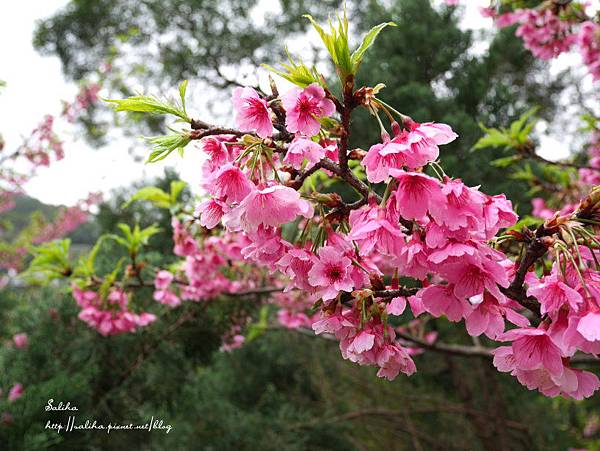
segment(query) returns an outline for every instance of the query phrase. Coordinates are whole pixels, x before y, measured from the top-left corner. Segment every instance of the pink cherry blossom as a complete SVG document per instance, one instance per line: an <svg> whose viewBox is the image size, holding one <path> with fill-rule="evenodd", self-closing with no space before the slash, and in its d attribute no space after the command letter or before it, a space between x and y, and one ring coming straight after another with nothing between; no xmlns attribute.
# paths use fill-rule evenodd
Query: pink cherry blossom
<svg viewBox="0 0 600 451"><path fill-rule="evenodd" d="M521 24L515 34L523 39L525 47L531 51L538 58L548 60L553 58L564 52L568 51L575 42L577 38L572 32L570 23L554 14L550 9L537 10L531 9L517 12L517 15L513 18Z"/></svg>
<svg viewBox="0 0 600 451"><path fill-rule="evenodd" d="M563 369L562 357L559 347L555 344L550 336L544 330L535 328L521 328L510 330L497 338L501 341L513 341L512 346L516 368L523 370L534 370L542 368L546 370L551 374L557 376L561 376Z"/></svg>
<svg viewBox="0 0 600 451"><path fill-rule="evenodd" d="M408 352L397 344L384 344L380 349L377 355L376 362L380 368L376 376L392 381L401 372L409 376L416 372L416 367Z"/></svg>
<svg viewBox="0 0 600 451"><path fill-rule="evenodd" d="M225 224L229 227L234 228L239 227L247 232L256 231L259 225L276 227L294 220L299 214L309 219L313 214L312 204L301 198L299 193L291 188L280 185L274 185L261 189L252 189L239 206L235 208L224 216Z"/></svg>
<svg viewBox="0 0 600 451"><path fill-rule="evenodd" d="M579 304L584 300L578 292L561 281L556 273L542 278L536 285L528 287L527 294L537 298L541 305L540 311L542 314L553 313L560 309L563 305L568 306L572 309L577 310Z"/></svg>
<svg viewBox="0 0 600 451"><path fill-rule="evenodd" d="M375 249L379 252L391 256L400 255L405 241L405 236L402 232L397 222L388 217L386 210L378 207L376 203L371 203L369 205L357 210L351 212L349 218L349 222L351 230L347 238L356 242L359 248L361 255L368 255Z"/></svg>
<svg viewBox="0 0 600 451"><path fill-rule="evenodd" d="M243 335L237 334L236 334L228 341L223 343L220 348L221 353L222 352L232 352L233 350L241 348L245 341L245 337Z"/></svg>
<svg viewBox="0 0 600 451"><path fill-rule="evenodd" d="M295 87L284 94L281 99L286 112L286 127L289 132L294 133L300 133L310 137L318 134L321 126L318 119L324 117L331 116L335 111L335 105L331 100L326 98L325 91L316 82L303 89Z"/></svg>
<svg viewBox="0 0 600 451"><path fill-rule="evenodd" d="M502 195L490 196L486 196L483 212L485 220L486 239L491 239L501 228L505 228L513 226L519 218L513 210L511 201L506 199L505 195L501 194Z"/></svg>
<svg viewBox="0 0 600 451"><path fill-rule="evenodd" d="M484 334L489 338L495 340L500 334L504 332L505 326L504 316L509 321L514 324L521 327L526 327L530 325L529 321L527 318L513 310L512 303L502 296L499 300L486 290L483 295L476 295L468 300L473 306L465 316L465 325L468 333L472 336L477 336Z"/></svg>
<svg viewBox="0 0 600 451"><path fill-rule="evenodd" d="M230 209L225 202L215 198L212 198L201 203L196 210L196 214L200 215L200 224L204 227L211 229L215 228L220 222L225 213L231 210Z"/></svg>
<svg viewBox="0 0 600 451"><path fill-rule="evenodd" d="M319 249L318 254L319 257L310 270L308 274L309 283L313 286L319 288L319 293L323 300L327 300L335 298L340 291L351 292L355 284L350 276L352 263L350 259L342 254L340 251L331 246L327 246Z"/></svg>
<svg viewBox="0 0 600 451"><path fill-rule="evenodd" d="M267 102L259 96L259 94L251 87L238 87L233 90L232 99L237 114L236 119L237 126L242 130L247 131L252 130L256 130L259 137L264 138L271 136L273 132L273 127Z"/></svg>
<svg viewBox="0 0 600 451"><path fill-rule="evenodd" d="M433 285L419 291L417 295L422 299L423 305L426 311L437 317L444 315L451 321L460 321L470 310L470 304L464 299L457 298L454 294L454 285L448 285L444 286L438 285Z"/></svg>
<svg viewBox="0 0 600 451"><path fill-rule="evenodd" d="M591 74L594 81L600 80L600 25L590 20L584 22L581 26L577 40L584 64L588 65L588 69Z"/></svg>
<svg viewBox="0 0 600 451"><path fill-rule="evenodd" d="M168 271L164 270L160 270L155 276L154 285L157 290L163 290L169 287L169 286L174 279L174 277L172 273Z"/></svg>
<svg viewBox="0 0 600 451"><path fill-rule="evenodd" d="M444 202L442 195L440 183L435 179L424 174L420 173L412 173L393 169L389 172L398 182L398 186L395 192L396 207L401 216L406 219L421 219L426 215L430 207Z"/></svg>
<svg viewBox="0 0 600 451"><path fill-rule="evenodd" d="M439 155L439 150L438 145L448 144L456 139L458 135L452 131L451 127L445 124L440 124L431 122L422 124L411 121L409 125L410 132L406 133L402 133L393 140L406 144L408 147L405 152L406 164L410 169L415 169L423 166L437 159Z"/></svg>
<svg viewBox="0 0 600 451"><path fill-rule="evenodd" d="M240 251L245 258L268 268L272 271L276 271L279 260L283 254L284 256L291 246L287 241L281 239L280 232L273 228L266 228L260 225L255 233L250 234L251 243Z"/></svg>
<svg viewBox="0 0 600 451"><path fill-rule="evenodd" d="M212 195L225 200L230 203L241 202L252 190L254 186L243 172L237 167L230 163L227 163L216 173L214 178L208 186L209 191Z"/></svg>
<svg viewBox="0 0 600 451"><path fill-rule="evenodd" d="M308 274L312 267L315 260L313 253L308 250L296 248L290 248L277 263L277 264L281 271L288 275L291 279L288 289L295 287L309 291L313 290L313 288L310 284L308 278Z"/></svg>
<svg viewBox="0 0 600 451"><path fill-rule="evenodd" d="M448 280L454 284L454 292L457 297L463 299L482 294L485 288L498 298L502 296L497 286L508 287L509 281L506 272L503 266L492 258L487 256L481 256L477 259L469 256L466 256L455 263L451 263L444 266L443 271Z"/></svg>
<svg viewBox="0 0 600 451"><path fill-rule="evenodd" d="M483 214L483 206L485 199L483 195L478 191L463 184L461 180L457 179L447 179L441 189L442 193L445 198L445 202L433 203L430 206L430 214L439 225L443 225L452 231L462 228L476 229Z"/></svg>
<svg viewBox="0 0 600 451"><path fill-rule="evenodd" d="M389 140L382 143L371 146L367 154L360 163L366 169L367 179L373 183L380 183L387 179L390 175L390 169L402 169L406 164L406 159L404 151L408 149L408 145Z"/></svg>
<svg viewBox="0 0 600 451"><path fill-rule="evenodd" d="M308 163L305 169L310 169L325 156L325 149L318 143L306 138L297 137L290 144L283 162L290 165L296 169L301 169L305 159Z"/></svg>
<svg viewBox="0 0 600 451"><path fill-rule="evenodd" d="M561 367L559 371L552 372L543 366L530 370L526 370L519 367L519 363L513 348L505 346L494 349L494 353L493 365L501 372L508 372L517 377L518 381L529 389L532 390L536 389L546 396L554 397L560 395L564 397L569 397L580 400L592 396L595 391L600 387L600 380L592 373L585 371L573 369L560 362Z"/></svg>
<svg viewBox="0 0 600 451"><path fill-rule="evenodd" d="M600 310L596 310L588 313L580 319L577 326L577 330L586 340L591 341L600 341Z"/></svg>
<svg viewBox="0 0 600 451"><path fill-rule="evenodd" d="M160 303L171 307L175 307L181 304L180 298L173 292L164 288L163 290L156 290L153 295L154 300Z"/></svg>
<svg viewBox="0 0 600 451"><path fill-rule="evenodd" d="M405 297L394 297L386 307L386 312L390 315L394 315L398 316L402 315L406 307L407 302Z"/></svg>
<svg viewBox="0 0 600 451"><path fill-rule="evenodd" d="M175 244L174 251L175 255L182 256L187 256L195 254L197 252L198 246L195 240L188 231L181 223L177 218L173 217L171 224L173 228L173 240Z"/></svg>
<svg viewBox="0 0 600 451"><path fill-rule="evenodd" d="M277 314L277 318L280 325L289 329L297 329L303 327L310 327L312 323L310 319L305 313L299 312L294 313L282 308Z"/></svg>

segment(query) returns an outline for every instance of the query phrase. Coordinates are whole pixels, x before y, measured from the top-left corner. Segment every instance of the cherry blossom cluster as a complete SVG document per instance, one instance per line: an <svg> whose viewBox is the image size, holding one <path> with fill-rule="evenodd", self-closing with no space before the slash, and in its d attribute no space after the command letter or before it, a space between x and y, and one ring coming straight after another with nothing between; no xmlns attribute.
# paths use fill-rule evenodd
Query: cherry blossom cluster
<svg viewBox="0 0 600 451"><path fill-rule="evenodd" d="M104 298L99 292L91 290L84 290L75 285L72 288L73 295L81 310L78 316L80 319L103 335L107 336L133 332L139 328L146 326L156 320L156 316L153 313L143 312L139 314L132 312L129 308L129 299L127 293L118 288L113 288Z"/></svg>
<svg viewBox="0 0 600 451"><path fill-rule="evenodd" d="M60 140L54 130L55 118L51 115L46 115L42 123L32 131L22 153L34 166L41 166L48 167L53 156L56 161L61 161L64 157L63 141Z"/></svg>
<svg viewBox="0 0 600 451"><path fill-rule="evenodd" d="M231 234L205 237L200 245L185 225L176 218L172 222L174 233L173 238L175 243L174 254L185 259L175 273L163 270L157 272L154 282L154 299L158 302L175 308L183 301L205 301L213 299L222 294L232 294L245 290L258 288L256 280L263 278L261 272L250 270L245 277L239 277L245 265L243 251L251 244L246 237L241 234ZM230 274L236 274L233 279Z"/></svg>
<svg viewBox="0 0 600 451"><path fill-rule="evenodd" d="M500 15L496 20L497 27L503 27L517 23L521 24L516 30L516 35L522 38L525 46L529 50L538 58L548 60L554 58L562 53L569 51L578 38L573 32L571 23L560 18L552 11L548 9L537 10L533 9L525 9Z"/></svg>
<svg viewBox="0 0 600 451"><path fill-rule="evenodd" d="M491 7L485 10L484 15L488 17L494 17L496 25L501 28L516 23L520 24L515 34L522 38L525 46L535 56L541 59L550 60L569 50L576 44L583 60L594 80L598 80L600 76L600 25L582 12L567 4L561 5L550 2L535 9L519 9L499 15Z"/></svg>
<svg viewBox="0 0 600 451"><path fill-rule="evenodd" d="M516 33L523 41L526 48L531 51L533 55L540 59L549 60L569 51L575 44L579 49L582 59L594 81L600 80L600 26L594 18L586 14L586 9L589 3L569 5L573 2L545 1L535 8L524 9L520 8L513 11L498 13L498 9L504 9L503 2L491 1L491 6L484 8L480 8L481 15L495 19L496 26L502 28L515 24L519 24ZM444 0L448 6L456 6L460 4L460 0Z"/></svg>
<svg viewBox="0 0 600 451"><path fill-rule="evenodd" d="M63 101L63 110L62 115L71 123L76 121L77 117L91 106L97 103L99 99L99 92L102 87L100 83L90 83L82 86L79 92L72 102Z"/></svg>
<svg viewBox="0 0 600 451"><path fill-rule="evenodd" d="M239 240L239 252L246 260L287 277L286 292L273 299L283 307L277 317L284 327L313 327L316 333L327 333L339 339L342 356L359 364L379 367L378 375L392 380L400 372L411 374L416 370L409 351L395 337L396 332L388 322L389 316L402 316L408 303L415 318L425 312L435 317L444 316L451 321L464 321L471 336L485 335L492 340L505 341L532 330L542 334L551 323L550 319L534 328L523 314L523 306L507 294L517 266L490 242L500 230L514 225L517 219L510 202L503 195L489 196L436 170L439 146L452 142L458 136L446 124L418 123L404 116L400 124L392 122L393 137L384 132L381 141L359 157L369 183L385 183L386 192L382 199L372 192L356 207L349 207L336 197L302 190L303 174L321 171L330 176L339 175L339 139L334 139L321 125L320 119L334 115L336 106L323 87L315 83L301 89L295 87L278 98L263 96L252 88L237 88L232 95L238 125L247 134L215 134L201 139L201 149L209 156L203 167L204 189L212 196L197 208L202 226L213 229L220 223ZM582 384L554 393L539 385L541 392L575 397L589 396L600 384L593 374L571 369L567 360L578 350L590 353L590 347L571 347L562 374L577 374ZM208 281L203 268L189 266L190 256L197 252L197 243L175 223L177 254L188 258L186 276L191 279L195 271L204 282ZM413 278L421 287L389 299L384 281L394 274ZM156 278L156 299L178 299L167 288L175 278L163 272ZM319 317L309 317L305 312L309 303L322 304ZM286 239L282 225L293 223L301 233ZM543 371L543 362L522 366L517 362L514 369ZM438 178L422 172L430 164ZM348 214L340 219L334 213L346 208ZM532 389L531 383L513 372L520 381ZM507 322L518 328L505 333ZM589 298L590 305L597 305L597 300Z"/></svg>
<svg viewBox="0 0 600 451"><path fill-rule="evenodd" d="M54 162L64 158L63 143L55 131L57 119L51 115L46 115L43 120L31 133L21 146L9 153L0 153L0 214L15 208L15 198L23 194L23 185L34 177L40 168L49 166ZM101 201L97 194L90 194L89 198L81 201L71 207L61 209L51 224L37 216L32 221L19 235L16 239L9 243L0 241L0 269L18 270L22 268L27 251L27 247L32 244L36 244L57 239L71 232L88 219L90 206ZM99 85L91 85L80 93L73 105L78 106L70 109L72 118L84 109L98 100ZM68 119L66 110L61 116ZM3 142L0 146L0 152L4 151Z"/></svg>
<svg viewBox="0 0 600 451"><path fill-rule="evenodd" d="M600 353L600 305L598 301L600 274L595 270L596 266L590 250L583 247L581 265L584 269L569 264L562 268L560 260L556 262L549 273L539 278L533 273L528 273L528 294L537 297L541 306L541 313L548 318L537 328L525 328L510 330L497 338L501 341L512 341L512 345L500 347L494 350L494 365L501 371L511 372L524 385L531 389L536 389L548 396L562 395L580 399L591 396L598 387L598 378L592 373L572 368L567 363L577 350L594 355Z"/></svg>

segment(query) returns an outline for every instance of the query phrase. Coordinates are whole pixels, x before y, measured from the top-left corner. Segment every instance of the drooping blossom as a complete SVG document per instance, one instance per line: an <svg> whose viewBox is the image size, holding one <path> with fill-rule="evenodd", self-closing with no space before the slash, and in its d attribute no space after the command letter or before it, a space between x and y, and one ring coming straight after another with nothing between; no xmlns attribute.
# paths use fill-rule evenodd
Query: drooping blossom
<svg viewBox="0 0 600 451"><path fill-rule="evenodd" d="M527 291L528 295L534 296L540 303L540 311L542 314L553 313L560 309L564 305L572 309L577 310L579 304L583 302L582 296L575 290L559 279L559 275L552 274L544 277L534 285L530 285Z"/></svg>
<svg viewBox="0 0 600 451"><path fill-rule="evenodd" d="M437 285L433 285L420 290L417 296L421 298L424 307L426 311L437 317L444 315L451 321L460 321L470 310L470 304L464 299L456 297L454 293L454 286L450 284L445 286Z"/></svg>
<svg viewBox="0 0 600 451"><path fill-rule="evenodd" d="M577 330L586 340L591 341L600 341L600 309L598 309L588 313L580 319L577 326Z"/></svg>
<svg viewBox="0 0 600 451"><path fill-rule="evenodd" d="M538 58L546 60L552 59L560 54L569 50L575 42L577 38L572 29L572 24L568 21L561 18L548 8L544 9L531 9L519 10L502 15L497 18L496 24L500 27L511 25L515 23L521 23L515 34L524 40L524 46L529 50Z"/></svg>
<svg viewBox="0 0 600 451"><path fill-rule="evenodd" d="M301 198L299 193L294 189L280 185L274 185L261 189L252 189L239 205L224 216L224 223L231 228L239 227L247 232L257 231L259 225L277 227L293 220L299 215L309 218L313 215L312 205L307 201Z"/></svg>
<svg viewBox="0 0 600 451"><path fill-rule="evenodd" d="M215 198L211 198L201 203L196 210L196 214L200 216L200 224L204 227L211 229L215 228L220 222L225 213L231 210L226 203Z"/></svg>
<svg viewBox="0 0 600 451"><path fill-rule="evenodd" d="M522 384L531 390L537 389L546 396L553 397L557 396L570 397L579 400L590 397L600 386L600 381L597 376L589 372L571 368L560 362L560 371L551 371L541 364L535 369L524 369L519 365L520 359L515 355L514 347L503 346L496 348L493 352L494 356L493 364L500 372L510 372ZM534 349L531 353L539 356L539 351Z"/></svg>
<svg viewBox="0 0 600 451"><path fill-rule="evenodd" d="M171 224L173 229L173 240L175 244L174 251L175 255L182 256L187 256L195 254L198 248L196 240L192 237L190 233L176 217L173 217Z"/></svg>
<svg viewBox="0 0 600 451"><path fill-rule="evenodd" d="M311 137L317 135L321 127L319 120L320 118L330 116L335 112L335 105L331 100L326 98L326 94L322 87L315 82L303 89L295 87L282 95L281 99L286 112L286 127L289 132L294 133L299 133Z"/></svg>
<svg viewBox="0 0 600 451"><path fill-rule="evenodd" d="M445 201L431 204L429 209L432 216L439 225L443 225L452 231L464 228L477 229L483 213L483 206L486 199L480 192L465 185L458 179L447 179L442 186L441 191Z"/></svg>
<svg viewBox="0 0 600 451"><path fill-rule="evenodd" d="M238 87L233 90L232 99L236 112L236 121L237 125L240 129L245 131L256 130L259 137L264 138L271 136L273 132L273 126L270 115L270 111L267 103L252 87Z"/></svg>
<svg viewBox="0 0 600 451"><path fill-rule="evenodd" d="M207 187L212 195L225 200L230 203L241 202L251 191L255 186L242 171L231 163L227 163L216 173L214 179L210 181Z"/></svg>
<svg viewBox="0 0 600 451"><path fill-rule="evenodd" d="M545 330L537 328L521 328L510 330L497 338L501 341L512 341L512 351L514 356L516 368L523 370L531 370L544 369L554 376L560 376L563 371L563 366L561 353L559 348Z"/></svg>
<svg viewBox="0 0 600 451"><path fill-rule="evenodd" d="M413 173L391 169L390 174L398 181L398 186L395 192L396 206L397 210L404 219L420 219L424 217L431 206L439 203L443 203L443 198L440 184L436 179L421 173Z"/></svg>
<svg viewBox="0 0 600 451"><path fill-rule="evenodd" d="M405 235L401 230L398 222L388 217L387 211L383 208L378 207L376 203L371 203L369 205L351 212L349 218L349 222L351 230L348 235L348 239L355 241L358 245L361 255L369 255L375 248L378 252L391 256L399 255L405 243Z"/></svg>
<svg viewBox="0 0 600 451"><path fill-rule="evenodd" d="M439 145L447 144L455 140L459 136L446 124L432 122L426 123L418 123L411 120L408 125L410 130L397 136L394 140L406 144L407 149L404 153L408 169L415 169L423 166L437 159L439 155Z"/></svg>
<svg viewBox="0 0 600 451"><path fill-rule="evenodd" d="M498 298L492 295L489 291L485 291L483 295L477 295L470 298L471 308L465 316L465 325L468 333L472 336L479 336L484 333L490 339L494 340L505 331L505 318L513 324L522 327L526 327L530 325L529 320L524 316L515 311L516 306L520 308L519 305L508 300L504 297Z"/></svg>
<svg viewBox="0 0 600 451"><path fill-rule="evenodd" d="M102 300L99 293L89 290L83 290L76 286L72 286L72 292L74 297L78 304L82 309L77 317L96 330L103 336L107 336L134 332L137 328L146 326L156 320L156 316L150 313L144 312L137 314L129 310L128 303L128 298L125 292L118 289L113 289L109 294L106 300Z"/></svg>
<svg viewBox="0 0 600 451"><path fill-rule="evenodd" d="M286 289L287 290L295 287L309 292L315 288L310 285L308 275L314 264L315 260L314 254L308 250L294 247L287 250L286 252L277 263L280 270L288 276L290 277L290 283Z"/></svg>

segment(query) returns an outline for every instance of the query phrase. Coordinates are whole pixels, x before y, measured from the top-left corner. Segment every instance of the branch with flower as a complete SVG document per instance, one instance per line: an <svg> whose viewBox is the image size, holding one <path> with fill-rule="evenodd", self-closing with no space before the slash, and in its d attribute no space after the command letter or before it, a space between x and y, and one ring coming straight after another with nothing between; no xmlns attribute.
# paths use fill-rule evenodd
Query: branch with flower
<svg viewBox="0 0 600 451"><path fill-rule="evenodd" d="M154 301L173 308L185 301L208 301L220 296L243 296L263 306L259 323L249 325L247 314L235 319L222 349L230 350L244 343L243 328L252 337L268 329L268 304L279 307L278 320L284 327L307 329L336 338L343 358L359 364L378 367L377 375L392 380L401 372L411 376L417 369L411 357L426 348L451 349L453 345L437 345L435 332L426 328L435 317L465 324L467 335L509 345L472 353L492 355L497 370L514 374L521 383L548 396L589 397L600 387L600 380L593 373L573 367L571 358L600 353L600 278L598 261L600 193L595 187L570 213L551 217L534 229L515 227L518 218L505 195L491 196L446 175L439 161L440 147L459 138L449 125L432 122L418 123L378 97L384 86L356 87L355 77L364 56L383 29L394 24L383 23L373 28L354 52L349 50L348 25L345 14L326 30L310 19L332 58L340 84L340 97L317 69L291 59L281 70L268 68L294 85L282 94L272 79L270 95L250 87L235 87L232 96L237 128L222 127L189 117L186 105L186 81L180 85L178 102L141 95L112 101L117 111L174 115L183 126L167 135L147 139L153 146L148 162L160 161L196 140L207 157L202 169L206 199L192 211L176 201L182 185L172 185L170 194L152 187L141 190L134 200L148 200L173 213L174 254L182 259L167 268L150 268L140 257L140 251L156 231L122 226L122 236L106 236L90 254L72 268L66 243L63 248L41 247L28 272L29 276L71 277L81 319L105 335L132 332L157 320L149 311L135 312L131 301L134 291L154 283ZM379 126L382 141L365 150L351 148L350 125L355 109L366 108ZM112 240L127 249L129 264L120 263L112 273L98 277L92 260L105 240Z"/></svg>

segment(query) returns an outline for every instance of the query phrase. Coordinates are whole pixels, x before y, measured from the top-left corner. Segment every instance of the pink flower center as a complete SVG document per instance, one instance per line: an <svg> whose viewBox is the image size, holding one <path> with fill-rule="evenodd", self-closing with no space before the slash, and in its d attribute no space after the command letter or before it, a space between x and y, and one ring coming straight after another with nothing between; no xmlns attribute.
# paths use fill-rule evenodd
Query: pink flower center
<svg viewBox="0 0 600 451"><path fill-rule="evenodd" d="M328 265L325 271L326 276L328 280L332 283L343 280L342 279L343 273L344 273L343 268L339 265Z"/></svg>
<svg viewBox="0 0 600 451"><path fill-rule="evenodd" d="M263 102L259 99L255 98L250 98L246 100L245 109L248 115L254 118L261 118L268 114Z"/></svg>
<svg viewBox="0 0 600 451"><path fill-rule="evenodd" d="M311 98L303 96L300 96L298 100L297 107L300 114L307 115L317 115L320 113L320 109L318 105L319 101L318 99Z"/></svg>

